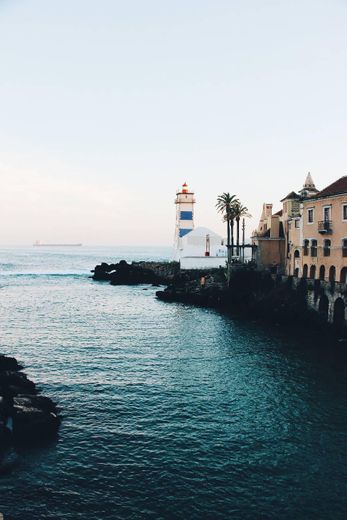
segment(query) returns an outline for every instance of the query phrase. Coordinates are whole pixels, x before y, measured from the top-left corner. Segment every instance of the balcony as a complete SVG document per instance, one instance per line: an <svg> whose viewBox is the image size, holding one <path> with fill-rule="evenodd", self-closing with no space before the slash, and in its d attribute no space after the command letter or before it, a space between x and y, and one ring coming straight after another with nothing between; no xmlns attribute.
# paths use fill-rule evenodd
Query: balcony
<svg viewBox="0 0 347 520"><path fill-rule="evenodd" d="M318 222L318 232L321 234L331 234L332 232L332 221L328 220L326 220Z"/></svg>

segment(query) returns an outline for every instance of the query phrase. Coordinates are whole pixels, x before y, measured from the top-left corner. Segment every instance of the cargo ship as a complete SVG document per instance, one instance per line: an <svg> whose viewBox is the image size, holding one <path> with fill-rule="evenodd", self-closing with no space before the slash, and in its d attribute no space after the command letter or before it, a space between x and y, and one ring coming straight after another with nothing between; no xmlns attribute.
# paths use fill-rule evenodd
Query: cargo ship
<svg viewBox="0 0 347 520"><path fill-rule="evenodd" d="M43 243L39 241L37 241L32 245L35 247L81 247L82 245L82 243Z"/></svg>

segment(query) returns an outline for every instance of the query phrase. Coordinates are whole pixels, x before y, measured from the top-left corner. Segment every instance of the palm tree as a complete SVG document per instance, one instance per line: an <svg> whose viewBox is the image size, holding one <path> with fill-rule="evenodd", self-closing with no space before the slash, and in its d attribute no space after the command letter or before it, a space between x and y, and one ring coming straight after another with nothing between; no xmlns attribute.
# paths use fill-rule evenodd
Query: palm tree
<svg viewBox="0 0 347 520"><path fill-rule="evenodd" d="M237 246L236 248L238 257L240 254L240 220L244 217L250 218L251 216L248 211L248 208L242 205L242 203L238 200L234 203L233 207L234 217L236 222L237 230Z"/></svg>
<svg viewBox="0 0 347 520"><path fill-rule="evenodd" d="M229 192L225 192L218 196L216 205L217 211L223 215L223 219L227 224L227 239L228 261L228 265L232 264L231 263L231 258L233 254L234 242L234 229L235 215L233 209L234 205L239 202L235 195L230 195Z"/></svg>

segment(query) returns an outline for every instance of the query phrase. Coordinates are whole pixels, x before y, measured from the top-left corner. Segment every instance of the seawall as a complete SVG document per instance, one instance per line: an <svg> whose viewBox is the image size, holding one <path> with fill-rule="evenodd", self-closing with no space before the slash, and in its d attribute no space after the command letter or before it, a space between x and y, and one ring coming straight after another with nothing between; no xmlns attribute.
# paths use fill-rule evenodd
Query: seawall
<svg viewBox="0 0 347 520"><path fill-rule="evenodd" d="M199 270L188 270L180 271L178 262L134 262L129 264L123 260L117 264L100 264L92 271L94 280L107 281L114 285L129 285L142 284L167 285L166 289L158 291L156 295L160 300L168 302L179 302L222 309L252 319L259 319L289 327L309 327L313 331L326 331L340 337L346 337L347 288L345 284L316 281L278 275L273 275L266 271L260 271L245 265L234 265L231 272L230 286L227 285L225 269Z"/></svg>
<svg viewBox="0 0 347 520"><path fill-rule="evenodd" d="M259 319L289 327L309 327L313 331L327 332L340 337L347 337L346 328L346 288L324 283L314 283L307 280L283 276L276 276L269 273L245 268L235 269L232 273L229 287L224 283L217 283L207 278L205 284L201 285L200 280L192 281L188 284L171 284L163 291L155 293L159 299L168 302L172 301L218 308L253 319Z"/></svg>
<svg viewBox="0 0 347 520"><path fill-rule="evenodd" d="M124 259L118 263L112 264L102 263L98 265L91 271L93 280L98 281L107 281L114 285L134 285L141 284L168 285L173 283L177 286L181 285L188 284L192 281L200 280L203 276L221 280L225 282L225 274L223 269L194 269L181 271L178 262L137 262L127 263Z"/></svg>

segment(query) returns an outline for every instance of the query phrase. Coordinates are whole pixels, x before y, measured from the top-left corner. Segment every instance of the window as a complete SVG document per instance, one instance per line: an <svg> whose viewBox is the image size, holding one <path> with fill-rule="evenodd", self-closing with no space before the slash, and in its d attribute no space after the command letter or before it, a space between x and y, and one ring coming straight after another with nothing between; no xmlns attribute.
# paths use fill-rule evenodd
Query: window
<svg viewBox="0 0 347 520"><path fill-rule="evenodd" d="M306 256L308 255L309 244L309 240L304 240L303 249L303 255Z"/></svg>
<svg viewBox="0 0 347 520"><path fill-rule="evenodd" d="M295 220L295 228L299 228L299 220Z"/></svg>
<svg viewBox="0 0 347 520"><path fill-rule="evenodd" d="M324 281L325 279L325 267L323 264L320 268L319 277L320 280Z"/></svg>
<svg viewBox="0 0 347 520"><path fill-rule="evenodd" d="M347 222L347 204L343 204L342 209L342 216L343 220L346 220Z"/></svg>
<svg viewBox="0 0 347 520"><path fill-rule="evenodd" d="M341 270L340 277L340 282L343 283L347 283L347 268L345 267L344 266Z"/></svg>
<svg viewBox="0 0 347 520"><path fill-rule="evenodd" d="M342 255L343 257L347 257L347 239L345 239L347 238L343 239L342 244Z"/></svg>
<svg viewBox="0 0 347 520"><path fill-rule="evenodd" d="M331 241L329 239L325 239L327 240L324 240L323 251L324 256L330 256L331 246Z"/></svg>
<svg viewBox="0 0 347 520"><path fill-rule="evenodd" d="M331 266L329 270L329 281L333 283L335 282L336 276L336 270L335 266Z"/></svg>
<svg viewBox="0 0 347 520"><path fill-rule="evenodd" d="M317 257L317 240L312 240L311 243L311 256L313 257Z"/></svg>
<svg viewBox="0 0 347 520"><path fill-rule="evenodd" d="M323 208L323 218L324 222L330 221L331 219L331 206L327 206Z"/></svg>
<svg viewBox="0 0 347 520"><path fill-rule="evenodd" d="M311 208L307 210L307 222L310 224L314 222L314 210L315 209Z"/></svg>

